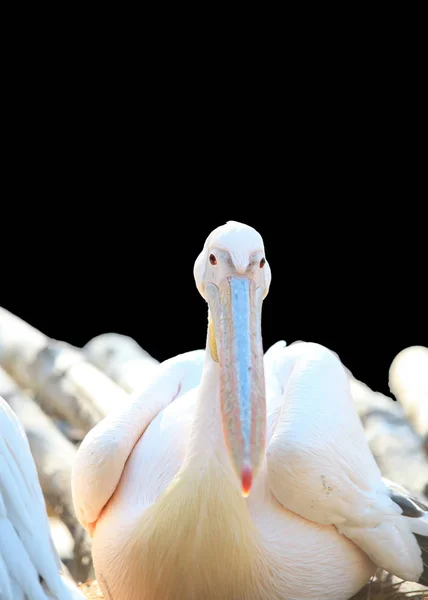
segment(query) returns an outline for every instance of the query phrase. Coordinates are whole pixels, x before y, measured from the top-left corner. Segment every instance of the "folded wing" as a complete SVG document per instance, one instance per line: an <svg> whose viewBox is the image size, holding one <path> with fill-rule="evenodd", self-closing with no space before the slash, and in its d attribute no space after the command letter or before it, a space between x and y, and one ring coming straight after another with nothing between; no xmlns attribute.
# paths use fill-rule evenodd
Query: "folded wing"
<svg viewBox="0 0 428 600"><path fill-rule="evenodd" d="M345 370L337 356L321 345L303 342L286 348L276 345L274 354L269 357L270 377L274 377L281 394L278 420L268 447L267 458L270 487L279 502L286 508L307 519L318 523L335 525L338 531L353 541L380 567L405 580L418 581L423 575L422 552L415 534L428 535L428 524L423 516L410 517L403 514L403 509L382 477L369 447L351 395Z"/></svg>
<svg viewBox="0 0 428 600"><path fill-rule="evenodd" d="M199 384L204 360L204 351L200 350L180 355L166 361L158 366L146 389L137 397L130 400L129 403L114 410L88 433L78 450L72 476L73 501L77 516L80 522L91 535L102 510L114 493L121 477L124 467L135 445L152 421L161 411L178 397Z"/></svg>

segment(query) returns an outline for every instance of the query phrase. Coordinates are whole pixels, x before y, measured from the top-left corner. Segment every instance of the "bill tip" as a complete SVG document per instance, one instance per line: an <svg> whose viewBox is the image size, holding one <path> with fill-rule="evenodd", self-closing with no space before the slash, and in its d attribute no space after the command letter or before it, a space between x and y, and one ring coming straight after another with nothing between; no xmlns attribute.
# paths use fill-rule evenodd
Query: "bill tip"
<svg viewBox="0 0 428 600"><path fill-rule="evenodd" d="M241 479L242 487L242 493L243 497L247 498L249 496L252 484L252 470L250 466L245 465L242 469Z"/></svg>

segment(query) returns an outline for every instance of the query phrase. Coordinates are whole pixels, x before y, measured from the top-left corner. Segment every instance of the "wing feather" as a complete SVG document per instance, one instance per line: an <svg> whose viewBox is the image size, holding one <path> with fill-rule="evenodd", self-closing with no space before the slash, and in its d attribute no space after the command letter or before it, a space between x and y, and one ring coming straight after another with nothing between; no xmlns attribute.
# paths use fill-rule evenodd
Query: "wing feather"
<svg viewBox="0 0 428 600"><path fill-rule="evenodd" d="M4 600L16 600L12 593L12 586L7 568L5 562L1 553L0 554L0 598L4 598ZM0 522L0 532L1 530L1 520ZM18 595L18 600L20 599Z"/></svg>
<svg viewBox="0 0 428 600"><path fill-rule="evenodd" d="M0 397L0 588L5 598L16 600L27 597L33 600L47 600L53 597L59 600L69 600L71 596L61 577L58 569L60 562L53 545L43 496L40 486L35 465L25 433L16 415L5 401Z"/></svg>
<svg viewBox="0 0 428 600"><path fill-rule="evenodd" d="M73 500L77 517L82 525L92 534L102 510L114 493L119 482L125 465L135 445L153 419L167 406L182 394L199 384L205 355L204 351L199 350L179 355L159 365L145 390L134 399L113 411L90 431L84 439L78 450L73 470L72 480Z"/></svg>
<svg viewBox="0 0 428 600"><path fill-rule="evenodd" d="M405 580L418 581L423 569L420 549L407 519L402 514L402 510L392 499L368 445L362 425L352 398L345 370L337 356L321 345L303 342L277 351L275 375L283 392L281 412L267 451L267 459L270 487L277 499L284 507L309 520L319 523L335 525L340 532L350 538L367 553L377 565Z"/></svg>

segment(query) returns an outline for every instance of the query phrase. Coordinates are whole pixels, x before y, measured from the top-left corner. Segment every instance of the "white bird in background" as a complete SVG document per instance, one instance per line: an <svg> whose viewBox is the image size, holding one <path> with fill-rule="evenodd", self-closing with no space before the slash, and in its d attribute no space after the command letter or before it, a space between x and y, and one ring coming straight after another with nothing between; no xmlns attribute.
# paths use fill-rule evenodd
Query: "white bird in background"
<svg viewBox="0 0 428 600"><path fill-rule="evenodd" d="M389 370L389 386L391 391L403 407L406 414L416 430L420 435L428 436L428 348L421 346L411 346L399 352L393 361Z"/></svg>
<svg viewBox="0 0 428 600"><path fill-rule="evenodd" d="M261 308L272 279L261 236L251 227L230 221L210 234L193 268L197 287L209 306L207 343L200 385L184 393L183 386L193 368L191 355L180 355L158 366L156 376L138 399L110 414L87 435L78 452L73 475L73 492L77 517L93 538L94 567L103 594L115 600L178 600L205 599L237 600L347 600L365 585L379 566L405 580L418 581L425 572L420 547L428 533L427 509L407 496L407 492L383 480L370 450L350 392L347 374L339 359L325 347L310 342L285 347L280 341L263 356L261 329Z"/></svg>
<svg viewBox="0 0 428 600"><path fill-rule="evenodd" d="M25 433L16 415L0 396L0 600L83 600L84 596L60 575L61 564L51 538L45 503L39 482L36 468Z"/></svg>

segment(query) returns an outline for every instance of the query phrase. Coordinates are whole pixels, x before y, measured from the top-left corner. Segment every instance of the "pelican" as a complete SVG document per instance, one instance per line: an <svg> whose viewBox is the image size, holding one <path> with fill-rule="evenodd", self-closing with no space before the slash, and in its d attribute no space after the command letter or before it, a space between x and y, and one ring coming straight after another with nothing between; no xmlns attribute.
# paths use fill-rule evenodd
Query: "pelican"
<svg viewBox="0 0 428 600"><path fill-rule="evenodd" d="M139 398L115 410L87 434L77 454L73 475L73 495L77 517L92 536L94 567L102 592L110 600L347 600L361 589L379 567L413 582L426 576L419 543L428 533L427 509L407 495L406 491L383 480L368 445L352 399L344 366L332 352L317 343L301 343L287 347L280 341L263 356L261 328L262 303L270 288L271 272L260 233L245 224L230 222L212 231L194 265L195 285L208 304L207 342L200 384L182 393L194 365L192 355L180 355L159 365L155 376Z"/></svg>
<svg viewBox="0 0 428 600"><path fill-rule="evenodd" d="M407 416L417 432L421 435L426 437L426 443L428 449L428 348L421 346L411 346L398 353L392 362L389 371L389 387L391 392L397 399L403 407Z"/></svg>
<svg viewBox="0 0 428 600"><path fill-rule="evenodd" d="M45 504L35 465L25 433L16 415L6 402L0 396L0 600L84 600L84 596L65 579L61 575L61 563L51 538Z"/></svg>

